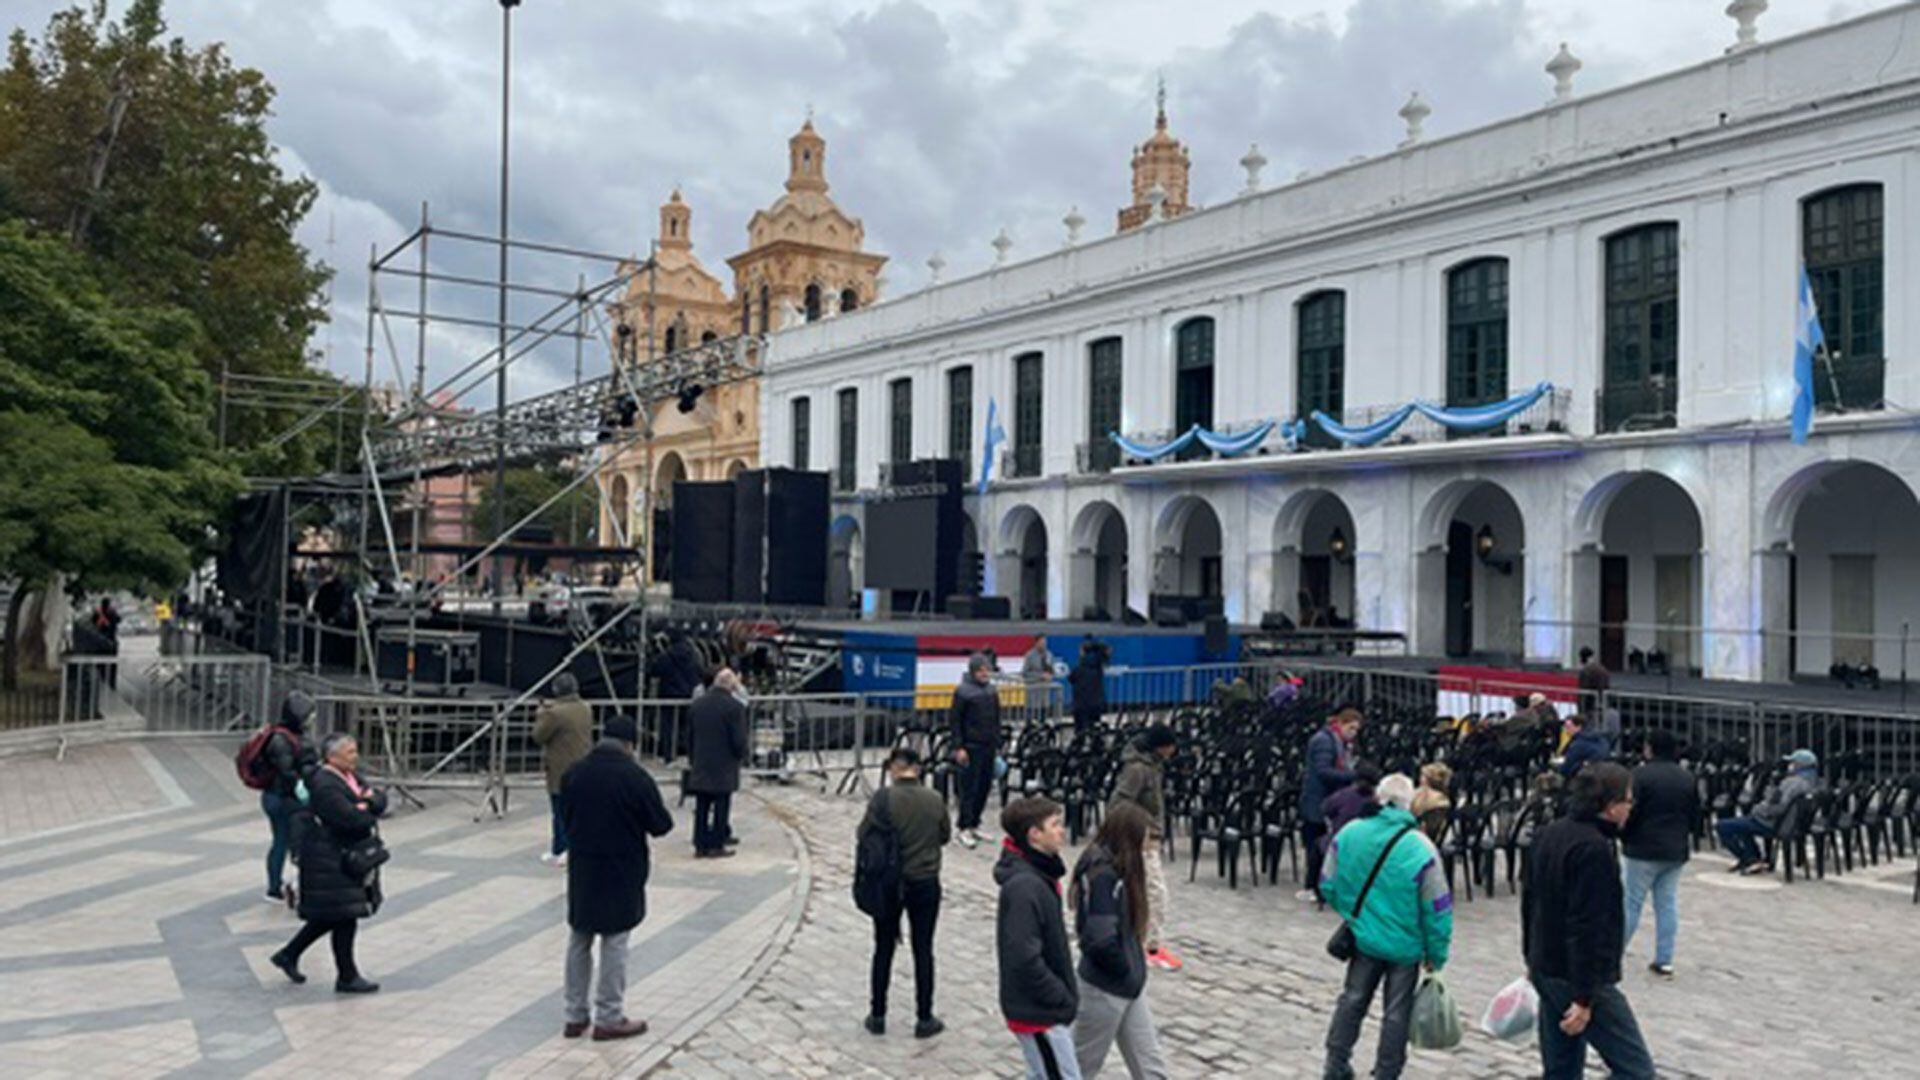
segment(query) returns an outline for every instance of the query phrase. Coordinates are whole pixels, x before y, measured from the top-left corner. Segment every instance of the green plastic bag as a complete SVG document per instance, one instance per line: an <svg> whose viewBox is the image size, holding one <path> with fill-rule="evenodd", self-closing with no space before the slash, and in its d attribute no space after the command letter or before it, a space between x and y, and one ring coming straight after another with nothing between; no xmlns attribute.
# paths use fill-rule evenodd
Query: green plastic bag
<svg viewBox="0 0 1920 1080"><path fill-rule="evenodd" d="M1443 1050L1457 1047L1462 1039L1462 1027L1457 1006L1441 975L1434 973L1425 976L1419 985L1413 1005L1410 1039L1413 1046L1420 1049Z"/></svg>

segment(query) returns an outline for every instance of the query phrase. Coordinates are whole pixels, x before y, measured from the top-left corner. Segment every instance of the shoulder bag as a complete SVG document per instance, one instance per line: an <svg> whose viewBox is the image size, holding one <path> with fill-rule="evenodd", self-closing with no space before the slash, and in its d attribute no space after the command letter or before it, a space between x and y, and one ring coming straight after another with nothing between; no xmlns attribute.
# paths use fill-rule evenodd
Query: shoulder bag
<svg viewBox="0 0 1920 1080"><path fill-rule="evenodd" d="M1358 918L1373 885L1396 844L1417 826L1411 824L1404 827L1389 841L1376 861L1355 903L1351 916L1342 915L1342 923L1329 940L1326 947L1329 955L1343 962L1350 962L1358 953L1357 942L1351 926L1351 920Z"/></svg>

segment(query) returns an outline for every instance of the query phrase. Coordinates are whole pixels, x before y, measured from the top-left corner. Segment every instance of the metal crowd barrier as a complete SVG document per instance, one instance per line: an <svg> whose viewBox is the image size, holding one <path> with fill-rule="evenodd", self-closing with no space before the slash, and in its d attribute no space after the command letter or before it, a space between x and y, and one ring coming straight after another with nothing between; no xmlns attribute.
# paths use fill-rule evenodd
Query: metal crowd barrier
<svg viewBox="0 0 1920 1080"><path fill-rule="evenodd" d="M1664 729L1697 749L1743 747L1752 761L1777 760L1796 748L1812 749L1825 762L1844 762L1867 776L1892 777L1920 774L1920 716L1849 707L1813 706L1749 699L1613 690L1598 696L1597 707L1617 711L1625 733ZM1449 712L1439 705L1443 691L1472 702L1477 712L1512 712L1515 697L1524 697L1533 687L1510 679L1447 679L1425 672L1290 661L1282 666L1303 680L1303 690L1322 700L1381 708L1434 708L1439 715Z"/></svg>
<svg viewBox="0 0 1920 1080"><path fill-rule="evenodd" d="M360 744L363 764L372 775L401 786L479 788L500 799L495 808L504 811L506 791L542 781L542 752L532 735L543 701L529 701L507 710L509 702L466 698L412 698L373 694L322 694L317 697L319 730L350 732ZM757 696L748 699L748 758L742 774L780 783L810 775L846 790L861 784L895 744L918 742L924 750L938 744L948 727L948 703L913 691ZM687 700L587 699L597 733L616 714L636 717L641 757L673 774L685 764ZM1058 684L1001 686L1003 724L1013 729L1060 721L1064 696Z"/></svg>

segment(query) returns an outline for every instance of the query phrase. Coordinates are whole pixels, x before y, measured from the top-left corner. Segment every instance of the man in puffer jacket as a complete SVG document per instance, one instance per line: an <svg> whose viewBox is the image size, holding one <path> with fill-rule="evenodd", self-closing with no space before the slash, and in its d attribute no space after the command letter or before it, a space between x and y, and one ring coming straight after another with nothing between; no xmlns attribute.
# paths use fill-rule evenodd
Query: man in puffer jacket
<svg viewBox="0 0 1920 1080"><path fill-rule="evenodd" d="M1324 864L1322 888L1327 904L1351 926L1357 947L1326 1039L1325 1078L1352 1078L1351 1053L1377 988L1385 982L1384 1013L1373 1076L1389 1080L1402 1074L1420 966L1439 972L1448 960L1452 928L1452 900L1436 848L1419 828L1410 810L1415 787L1405 775L1395 774L1382 780L1376 791L1379 813L1353 821L1331 840Z"/></svg>
<svg viewBox="0 0 1920 1080"><path fill-rule="evenodd" d="M993 874L999 889L996 919L996 947L1000 1004L1004 1018L1021 1045L1030 1080L1080 1080L1071 1027L1079 1008L1079 994L1062 911L1061 879L1067 871L1061 856L1067 841L1061 804L1041 796L1027 796L1008 804L1001 818L1006 837Z"/></svg>

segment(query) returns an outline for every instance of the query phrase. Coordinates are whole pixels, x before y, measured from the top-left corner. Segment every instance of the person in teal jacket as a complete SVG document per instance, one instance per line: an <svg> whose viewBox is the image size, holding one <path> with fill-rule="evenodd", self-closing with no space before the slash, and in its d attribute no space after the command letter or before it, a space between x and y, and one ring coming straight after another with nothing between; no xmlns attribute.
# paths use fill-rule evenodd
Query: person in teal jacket
<svg viewBox="0 0 1920 1080"><path fill-rule="evenodd" d="M1376 992L1384 981L1384 1012L1373 1076L1390 1080L1402 1073L1420 966L1437 973L1447 963L1452 930L1452 900L1438 852L1409 812L1415 787L1408 777L1396 773L1382 780L1375 791L1376 809L1346 825L1332 838L1323 868L1322 891L1327 904L1351 926L1357 946L1327 1036L1324 1078L1342 1080L1354 1077L1350 1056ZM1360 904L1369 876L1376 878Z"/></svg>

